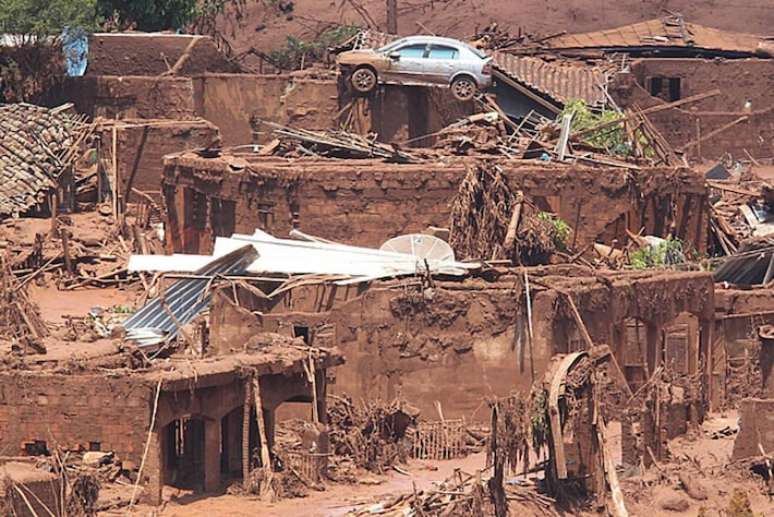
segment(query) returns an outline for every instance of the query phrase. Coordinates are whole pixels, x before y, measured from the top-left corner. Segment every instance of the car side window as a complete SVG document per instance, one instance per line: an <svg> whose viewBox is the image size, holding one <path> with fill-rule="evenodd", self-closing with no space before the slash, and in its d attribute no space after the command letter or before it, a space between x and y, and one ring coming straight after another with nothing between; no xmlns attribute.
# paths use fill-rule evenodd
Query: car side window
<svg viewBox="0 0 774 517"><path fill-rule="evenodd" d="M415 44L399 48L398 52L402 58L420 58L424 57L426 46L425 44Z"/></svg>
<svg viewBox="0 0 774 517"><path fill-rule="evenodd" d="M453 47L437 45L432 45L430 50L429 57L430 59L434 59L451 60L458 59L459 55L459 50Z"/></svg>

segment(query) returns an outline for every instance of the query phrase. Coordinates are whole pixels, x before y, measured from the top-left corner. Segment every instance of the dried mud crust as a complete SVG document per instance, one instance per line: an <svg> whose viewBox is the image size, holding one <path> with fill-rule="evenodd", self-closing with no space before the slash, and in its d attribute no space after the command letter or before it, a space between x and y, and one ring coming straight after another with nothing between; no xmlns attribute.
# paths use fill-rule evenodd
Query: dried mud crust
<svg viewBox="0 0 774 517"><path fill-rule="evenodd" d="M547 35L565 31L579 33L606 29L660 17L664 8L682 13L687 21L726 30L760 34L767 34L774 23L774 10L770 10L770 0L745 0L735 3L720 4L714 0L625 0L618 2L606 2L601 9L599 2L591 0L524 0L517 2L509 0L483 0L476 2L461 0L448 0L433 2L420 2L400 8L398 16L398 32L402 35L431 32L440 35L462 38L473 35L476 27L481 28L495 22L514 33L520 29ZM244 7L245 16L238 21L233 17L219 22L219 29L238 53L253 47L266 51L284 46L288 35L311 41L332 23L365 26L369 25L353 6L360 5L381 31L386 31L386 8L383 0L364 0L355 4L328 0L293 0L291 12L280 12L275 2L254 2Z"/></svg>

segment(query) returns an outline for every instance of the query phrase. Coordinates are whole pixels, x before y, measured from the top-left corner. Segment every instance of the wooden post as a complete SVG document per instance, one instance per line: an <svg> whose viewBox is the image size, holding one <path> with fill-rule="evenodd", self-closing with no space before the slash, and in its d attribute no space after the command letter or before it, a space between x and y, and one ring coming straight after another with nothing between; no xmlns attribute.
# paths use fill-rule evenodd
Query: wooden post
<svg viewBox="0 0 774 517"><path fill-rule="evenodd" d="M263 409L259 378L256 374L252 379L254 400L256 411L256 420L259 438L261 443L261 460L264 476L261 485L261 497L265 499L271 499L272 485L272 472L270 455L268 445L268 441L263 419Z"/></svg>
<svg viewBox="0 0 774 517"><path fill-rule="evenodd" d="M117 221L118 219L118 191L117 148L117 122L114 122L112 129L112 192L113 210Z"/></svg>
<svg viewBox="0 0 774 517"><path fill-rule="evenodd" d="M65 268L68 273L72 274L74 271L72 264L70 253L69 244L69 233L68 229L64 226L59 232L61 238L63 249L63 255L65 264Z"/></svg>
<svg viewBox="0 0 774 517"><path fill-rule="evenodd" d="M398 34L397 5L397 0L386 0L387 27L387 32L390 34Z"/></svg>
<svg viewBox="0 0 774 517"><path fill-rule="evenodd" d="M250 428L251 390L251 384L248 378L246 379L244 385L243 421L242 424L242 463L243 485L247 490L250 470L250 463L249 432Z"/></svg>

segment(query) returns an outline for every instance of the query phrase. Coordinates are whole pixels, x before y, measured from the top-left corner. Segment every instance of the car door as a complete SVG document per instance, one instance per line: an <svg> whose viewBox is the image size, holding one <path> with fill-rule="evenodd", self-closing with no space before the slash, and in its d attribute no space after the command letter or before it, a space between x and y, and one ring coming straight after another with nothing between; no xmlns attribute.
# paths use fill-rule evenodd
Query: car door
<svg viewBox="0 0 774 517"><path fill-rule="evenodd" d="M382 73L385 82L391 82L401 84L413 84L427 82L423 80L424 64L427 48L427 43L415 43L406 45L393 50L388 56L391 60L391 65L388 71Z"/></svg>
<svg viewBox="0 0 774 517"><path fill-rule="evenodd" d="M432 44L430 47L428 57L425 61L425 74L430 81L439 84L448 84L455 71L458 69L460 62L460 53L458 49L450 45Z"/></svg>

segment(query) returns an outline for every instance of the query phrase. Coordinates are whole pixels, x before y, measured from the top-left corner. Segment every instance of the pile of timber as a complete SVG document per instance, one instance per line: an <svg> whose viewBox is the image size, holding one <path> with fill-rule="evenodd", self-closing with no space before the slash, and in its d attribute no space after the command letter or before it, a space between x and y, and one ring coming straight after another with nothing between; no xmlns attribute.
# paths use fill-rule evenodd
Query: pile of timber
<svg viewBox="0 0 774 517"><path fill-rule="evenodd" d="M42 208L48 203L50 194L62 186L61 182L71 174L73 164L78 157L81 146L94 131L94 125L86 121L85 116L70 113L71 104L52 109L21 103L0 105L0 181L3 187L0 197L0 217L17 216L35 208Z"/></svg>
<svg viewBox="0 0 774 517"><path fill-rule="evenodd" d="M389 162L404 163L409 163L417 161L415 157L399 149L393 145L377 142L375 136L368 137L340 130L334 131L312 131L284 126L273 122L258 120L253 120L252 125L265 125L271 128L276 139L265 146L259 154L271 154L284 156L293 151L301 155L340 158L355 158L359 159L376 158L381 158ZM292 142L292 146L286 145Z"/></svg>
<svg viewBox="0 0 774 517"><path fill-rule="evenodd" d="M771 237L774 233L774 189L771 185L756 179L743 180L739 179L733 180L708 180L707 185L713 194L710 215L710 230L716 244L716 250L719 254L732 255L742 251L743 243L752 239Z"/></svg>
<svg viewBox="0 0 774 517"><path fill-rule="evenodd" d="M45 348L41 340L49 334L48 329L41 317L38 309L29 299L27 295L26 283L17 279L10 268L10 264L6 256L0 256L0 331L4 339L11 339L13 350L24 353L31 352L45 353Z"/></svg>

